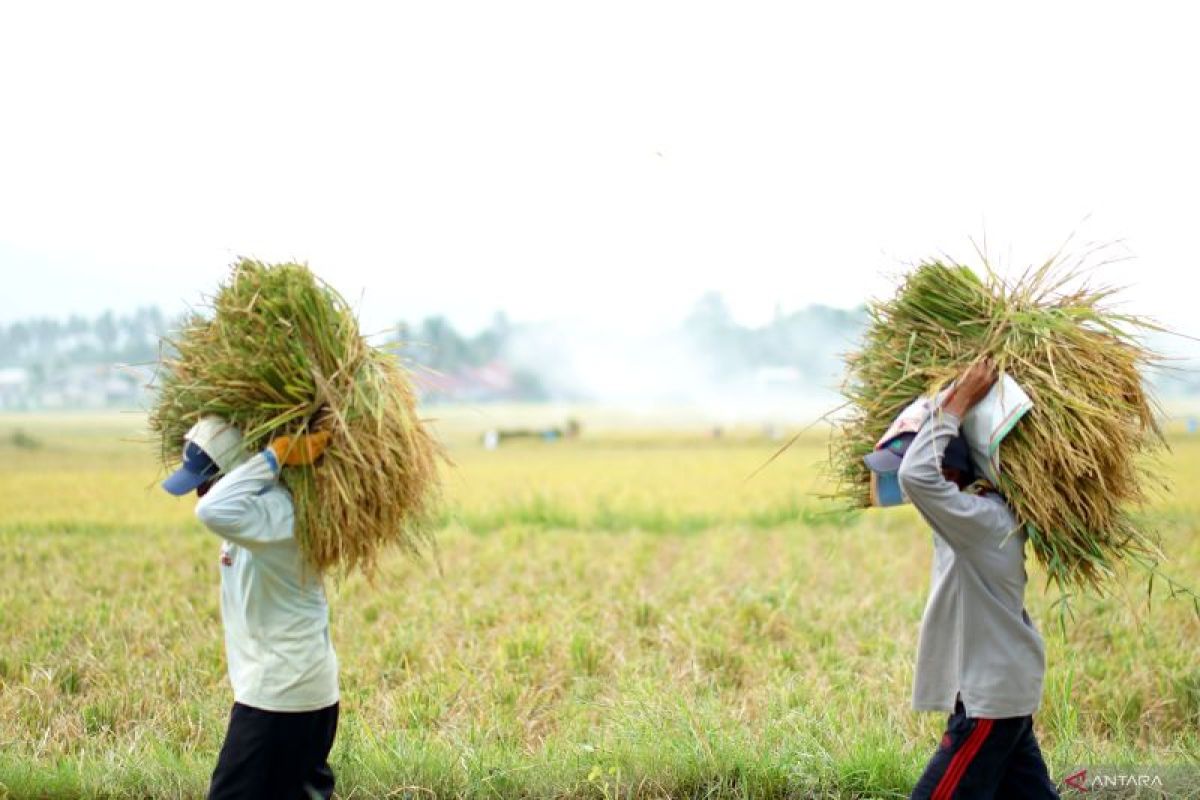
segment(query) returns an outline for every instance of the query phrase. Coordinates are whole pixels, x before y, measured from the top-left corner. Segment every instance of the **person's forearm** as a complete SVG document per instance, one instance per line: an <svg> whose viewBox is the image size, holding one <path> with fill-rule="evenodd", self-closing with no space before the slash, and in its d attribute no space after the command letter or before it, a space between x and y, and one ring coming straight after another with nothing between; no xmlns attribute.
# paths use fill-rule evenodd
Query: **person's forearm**
<svg viewBox="0 0 1200 800"><path fill-rule="evenodd" d="M961 419L974 405L985 397L997 380L998 376L994 363L990 357L985 358L973 364L961 375L950 390L942 407L944 411L951 413Z"/></svg>
<svg viewBox="0 0 1200 800"><path fill-rule="evenodd" d="M952 389L949 395L943 403L941 408L946 413L952 414L956 418L961 420L965 415L969 409L968 402L968 398L962 393Z"/></svg>
<svg viewBox="0 0 1200 800"><path fill-rule="evenodd" d="M899 471L898 478L909 499L920 505L919 500L934 499L958 492L958 487L944 477L941 468L942 457L949 442L959 433L960 418L944 408L940 411L935 410L932 417L926 421L908 447Z"/></svg>
<svg viewBox="0 0 1200 800"><path fill-rule="evenodd" d="M233 536L258 524L261 513L259 498L263 489L277 480L278 468L274 460L274 454L264 451L264 454L254 456L219 480L208 494L198 502L196 516L213 532L226 537Z"/></svg>

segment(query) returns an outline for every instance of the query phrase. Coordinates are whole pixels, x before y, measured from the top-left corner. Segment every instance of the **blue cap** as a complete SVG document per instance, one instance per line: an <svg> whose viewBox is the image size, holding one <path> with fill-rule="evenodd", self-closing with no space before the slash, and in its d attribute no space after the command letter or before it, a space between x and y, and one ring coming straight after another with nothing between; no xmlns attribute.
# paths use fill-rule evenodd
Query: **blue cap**
<svg viewBox="0 0 1200 800"><path fill-rule="evenodd" d="M892 472L876 473L872 475L872 504L881 507L895 506L903 504L906 500L902 489L899 483L898 472Z"/></svg>
<svg viewBox="0 0 1200 800"><path fill-rule="evenodd" d="M915 437L915 433L904 433L895 437L883 446L864 457L864 462L874 472L881 475L898 471L908 448ZM969 480L973 480L975 474L968 444L965 438L960 434L949 441L942 457L941 466L957 469Z"/></svg>
<svg viewBox="0 0 1200 800"><path fill-rule="evenodd" d="M864 462L874 473L890 473L898 471L908 447L915 438L916 433L903 433L890 440L882 447L864 457Z"/></svg>
<svg viewBox="0 0 1200 800"><path fill-rule="evenodd" d="M162 486L168 493L178 496L186 495L220 473L220 467L200 446L190 441L185 443L182 466L163 481Z"/></svg>

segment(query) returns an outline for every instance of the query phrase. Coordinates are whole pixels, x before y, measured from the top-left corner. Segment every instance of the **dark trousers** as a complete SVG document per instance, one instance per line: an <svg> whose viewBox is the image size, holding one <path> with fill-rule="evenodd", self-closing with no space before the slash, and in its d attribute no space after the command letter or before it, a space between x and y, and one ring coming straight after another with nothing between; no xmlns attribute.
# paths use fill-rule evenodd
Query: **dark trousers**
<svg viewBox="0 0 1200 800"><path fill-rule="evenodd" d="M335 737L338 718L338 704L311 712L273 712L235 703L231 712L228 730L212 777L208 796L209 800L258 799L267 800L291 800L333 797L334 775L326 760Z"/></svg>
<svg viewBox="0 0 1200 800"><path fill-rule="evenodd" d="M955 711L948 719L946 731L939 747L927 766L911 796L915 800L974 800L978 798L1037 800L1059 797L1048 771L1035 737L1032 716L998 719L967 718L962 703L958 701Z"/></svg>

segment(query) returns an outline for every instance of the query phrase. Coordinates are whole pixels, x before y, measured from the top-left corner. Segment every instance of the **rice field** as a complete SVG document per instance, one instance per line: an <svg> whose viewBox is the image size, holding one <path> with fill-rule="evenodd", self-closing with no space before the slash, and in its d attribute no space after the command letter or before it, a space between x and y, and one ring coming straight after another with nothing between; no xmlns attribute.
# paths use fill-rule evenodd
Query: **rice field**
<svg viewBox="0 0 1200 800"><path fill-rule="evenodd" d="M341 797L639 797L905 797L938 740L942 719L908 710L915 639L928 583L930 536L911 509L834 515L817 495L829 489L818 468L828 444L820 433L805 439L752 481L743 480L778 446L750 431L660 430L588 417L580 440L511 444L489 453L475 439L497 411L450 414L436 425L451 454L436 562L386 557L373 587L358 576L329 587L334 639L342 667L342 720L332 759ZM218 609L218 540L195 522L191 504L158 491L155 455L140 415L0 418L0 798L69 797L202 798L230 709ZM1191 603L1169 599L1160 581L1149 606L1144 576L1131 574L1108 598L1075 597L1073 619L1063 619L1032 557L1029 608L1048 641L1048 674L1038 733L1056 779L1086 764L1177 765L1200 772L1200 624ZM1171 574L1200 586L1200 497L1189 489L1200 477L1200 438L1172 430L1166 468L1178 488L1143 513L1162 528Z"/></svg>

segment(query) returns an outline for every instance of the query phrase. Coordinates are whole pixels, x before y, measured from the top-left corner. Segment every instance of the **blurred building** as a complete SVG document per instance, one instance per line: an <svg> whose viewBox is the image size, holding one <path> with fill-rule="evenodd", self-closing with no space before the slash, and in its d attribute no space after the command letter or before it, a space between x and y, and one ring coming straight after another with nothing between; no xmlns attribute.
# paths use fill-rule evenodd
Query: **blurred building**
<svg viewBox="0 0 1200 800"><path fill-rule="evenodd" d="M66 365L55 369L32 370L18 367L0 368L0 410L9 411L48 410L95 410L113 408L141 408L148 404L148 386L151 376L150 369L115 365Z"/></svg>
<svg viewBox="0 0 1200 800"><path fill-rule="evenodd" d="M22 410L30 408L34 405L31 395L32 389L32 380L28 370L18 367L0 368L0 410Z"/></svg>

